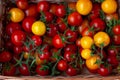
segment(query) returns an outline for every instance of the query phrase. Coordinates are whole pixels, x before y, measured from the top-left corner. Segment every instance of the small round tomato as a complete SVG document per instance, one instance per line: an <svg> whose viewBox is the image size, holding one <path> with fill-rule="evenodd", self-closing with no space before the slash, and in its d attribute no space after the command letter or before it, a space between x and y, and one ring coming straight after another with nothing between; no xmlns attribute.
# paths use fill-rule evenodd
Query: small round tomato
<svg viewBox="0 0 120 80"><path fill-rule="evenodd" d="M33 31L31 31L32 25L35 21L35 18L33 17L25 17L22 23L22 26L25 31L29 33Z"/></svg>
<svg viewBox="0 0 120 80"><path fill-rule="evenodd" d="M23 9L23 10L28 8L28 1L26 0L17 0L16 3L16 4L18 8Z"/></svg>
<svg viewBox="0 0 120 80"><path fill-rule="evenodd" d="M107 49L107 52L109 56L113 56L116 57L118 54L118 49L113 47L114 48L110 47Z"/></svg>
<svg viewBox="0 0 120 80"><path fill-rule="evenodd" d="M59 17L64 17L66 14L66 9L64 5L57 5L55 9L55 15L57 15Z"/></svg>
<svg viewBox="0 0 120 80"><path fill-rule="evenodd" d="M68 24L72 26L79 26L82 22L82 17L78 12L74 12L68 15L68 19L66 20L68 20Z"/></svg>
<svg viewBox="0 0 120 80"><path fill-rule="evenodd" d="M75 57L76 54L74 52L70 51L66 51L65 53L64 51L64 59L69 62L73 62L71 61L75 60L76 56Z"/></svg>
<svg viewBox="0 0 120 80"><path fill-rule="evenodd" d="M29 5L27 9L25 11L26 16L38 17L37 16L38 14L37 9L37 5L33 4L32 4L30 5Z"/></svg>
<svg viewBox="0 0 120 80"><path fill-rule="evenodd" d="M93 43L94 43L92 38L88 36L83 36L80 41L81 47L85 49L90 49L92 47Z"/></svg>
<svg viewBox="0 0 120 80"><path fill-rule="evenodd" d="M40 1L39 3L38 1L37 7L37 11L40 12L42 11L45 12L49 10L49 3L46 1Z"/></svg>
<svg viewBox="0 0 120 80"><path fill-rule="evenodd" d="M115 35L120 35L120 25L117 25L113 27L112 30Z"/></svg>
<svg viewBox="0 0 120 80"><path fill-rule="evenodd" d="M77 46L74 44L67 44L64 48L64 52L69 51L76 53L77 51Z"/></svg>
<svg viewBox="0 0 120 80"><path fill-rule="evenodd" d="M57 4L55 3L51 3L50 6L50 10L49 10L51 13L55 14L55 12Z"/></svg>
<svg viewBox="0 0 120 80"><path fill-rule="evenodd" d="M2 51L0 54L0 62L9 62L12 58L12 56L10 52L6 51Z"/></svg>
<svg viewBox="0 0 120 80"><path fill-rule="evenodd" d="M37 53L35 53L36 65L40 65L44 63L44 60L41 60L38 55L40 53L35 52Z"/></svg>
<svg viewBox="0 0 120 80"><path fill-rule="evenodd" d="M40 36L34 35L33 35L31 39L33 40L35 46L40 46L42 44L42 40Z"/></svg>
<svg viewBox="0 0 120 80"><path fill-rule="evenodd" d="M24 59L28 59L28 56L31 54L28 52L24 52L23 54L25 55L23 55Z"/></svg>
<svg viewBox="0 0 120 80"><path fill-rule="evenodd" d="M8 23L6 27L6 31L7 35L11 36L13 32L17 30L21 30L21 25L18 23L11 22L9 23Z"/></svg>
<svg viewBox="0 0 120 80"><path fill-rule="evenodd" d="M68 8L73 11L76 11L76 2L68 2Z"/></svg>
<svg viewBox="0 0 120 80"><path fill-rule="evenodd" d="M86 67L91 70L95 70L99 68L99 64L95 63L98 61L96 60L100 60L99 56L95 55L90 58L86 60Z"/></svg>
<svg viewBox="0 0 120 80"><path fill-rule="evenodd" d="M38 55L40 59L41 60L48 61L49 60L51 55L49 51L43 50L41 54L40 52Z"/></svg>
<svg viewBox="0 0 120 80"><path fill-rule="evenodd" d="M94 30L90 30L90 28L86 27L82 30L82 31L81 35L84 36L88 36L93 37L93 36L95 32Z"/></svg>
<svg viewBox="0 0 120 80"><path fill-rule="evenodd" d="M40 21L35 21L32 25L32 30L33 34L40 36L43 36L44 35L46 31L46 27L44 23Z"/></svg>
<svg viewBox="0 0 120 80"><path fill-rule="evenodd" d="M89 59L91 56L92 50L88 49L83 49L80 54L82 55L80 56L84 59Z"/></svg>
<svg viewBox="0 0 120 80"><path fill-rule="evenodd" d="M76 4L76 8L78 12L82 15L87 15L91 12L92 8L92 4L91 0L78 0Z"/></svg>
<svg viewBox="0 0 120 80"><path fill-rule="evenodd" d="M19 55L22 51L22 47L20 46L14 46L13 49L15 54Z"/></svg>
<svg viewBox="0 0 120 80"><path fill-rule="evenodd" d="M95 45L99 47L104 47L108 45L109 45L110 41L110 38L108 34L104 32L99 32L95 34L94 37L94 41ZM101 46L101 45L102 45L103 46Z"/></svg>
<svg viewBox="0 0 120 80"><path fill-rule="evenodd" d="M10 20L13 22L21 22L24 18L25 14L24 13L21 9L17 8L11 8L9 12L10 16Z"/></svg>
<svg viewBox="0 0 120 80"><path fill-rule="evenodd" d="M113 39L113 43L117 45L120 45L120 35L114 35L112 39Z"/></svg>
<svg viewBox="0 0 120 80"><path fill-rule="evenodd" d="M66 71L68 67L68 65L66 61L64 60L60 60L57 65L57 69L61 71Z"/></svg>
<svg viewBox="0 0 120 80"><path fill-rule="evenodd" d="M55 48L63 48L65 44L63 40L60 35L59 36L58 34L54 36L52 40L52 43Z"/></svg>
<svg viewBox="0 0 120 80"><path fill-rule="evenodd" d="M76 45L79 47L81 47L80 40L82 39L80 38L79 37L76 41Z"/></svg>
<svg viewBox="0 0 120 80"><path fill-rule="evenodd" d="M36 69L36 73L41 76L45 76L49 74L49 67L45 67L44 65L37 65Z"/></svg>
<svg viewBox="0 0 120 80"><path fill-rule="evenodd" d="M53 15L51 12L46 12L48 11L44 12L46 22L51 22L52 21L54 16Z"/></svg>
<svg viewBox="0 0 120 80"><path fill-rule="evenodd" d="M66 71L66 74L70 76L74 76L77 75L77 69L71 66L70 65Z"/></svg>
<svg viewBox="0 0 120 80"><path fill-rule="evenodd" d="M11 40L14 45L18 46L22 46L24 41L26 40L26 35L23 31L19 30L15 31L14 31L11 36Z"/></svg>
<svg viewBox="0 0 120 80"><path fill-rule="evenodd" d="M19 66L18 69L21 75L22 74L24 76L29 76L30 74L30 72L28 66L26 64L22 64L22 66Z"/></svg>
<svg viewBox="0 0 120 80"><path fill-rule="evenodd" d="M104 30L106 26L104 21L103 20L99 18L97 18L93 19L90 23L90 26L94 28L94 30L98 32L99 31L103 31Z"/></svg>
<svg viewBox="0 0 120 80"><path fill-rule="evenodd" d="M104 0L101 5L102 10L107 14L111 14L116 12L117 8L117 1L115 0Z"/></svg>

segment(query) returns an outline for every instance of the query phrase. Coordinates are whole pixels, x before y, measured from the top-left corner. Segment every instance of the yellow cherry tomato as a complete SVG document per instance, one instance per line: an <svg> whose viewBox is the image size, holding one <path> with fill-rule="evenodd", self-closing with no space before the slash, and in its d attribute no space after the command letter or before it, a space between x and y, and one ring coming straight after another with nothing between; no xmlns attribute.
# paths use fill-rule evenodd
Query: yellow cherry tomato
<svg viewBox="0 0 120 80"><path fill-rule="evenodd" d="M88 36L83 36L80 41L81 47L85 49L90 49L92 46L94 42L92 38Z"/></svg>
<svg viewBox="0 0 120 80"><path fill-rule="evenodd" d="M44 35L46 31L46 27L44 23L40 21L35 21L32 25L32 30L33 34L40 36L43 36Z"/></svg>
<svg viewBox="0 0 120 80"><path fill-rule="evenodd" d="M108 34L104 32L99 32L95 34L94 37L94 42L96 46L101 47L101 45L104 47L108 45L109 45L110 41L110 38Z"/></svg>
<svg viewBox="0 0 120 80"><path fill-rule="evenodd" d="M91 0L78 0L76 4L76 10L82 15L87 15L91 12L92 8L92 4Z"/></svg>
<svg viewBox="0 0 120 80"><path fill-rule="evenodd" d="M89 59L91 56L92 51L89 49L83 49L81 52L81 57L84 59Z"/></svg>
<svg viewBox="0 0 120 80"><path fill-rule="evenodd" d="M97 60L100 60L99 56L95 55L86 60L86 67L91 70L95 70L99 68L99 64L95 62L97 62Z"/></svg>
<svg viewBox="0 0 120 80"><path fill-rule="evenodd" d="M28 59L28 56L31 54L27 52L25 52L23 56L25 58L23 59Z"/></svg>
<svg viewBox="0 0 120 80"><path fill-rule="evenodd" d="M116 12L117 8L117 4L116 0L106 0L102 2L101 7L103 11L107 14L111 14Z"/></svg>
<svg viewBox="0 0 120 80"><path fill-rule="evenodd" d="M17 8L11 8L9 12L10 16L10 20L13 22L21 22L24 18L25 14L24 13L21 9Z"/></svg>

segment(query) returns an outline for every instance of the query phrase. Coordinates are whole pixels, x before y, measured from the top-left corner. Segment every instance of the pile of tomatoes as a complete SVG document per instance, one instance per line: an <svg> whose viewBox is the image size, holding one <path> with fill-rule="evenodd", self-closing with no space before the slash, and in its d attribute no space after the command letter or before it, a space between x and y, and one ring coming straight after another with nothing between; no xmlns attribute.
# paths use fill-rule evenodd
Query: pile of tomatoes
<svg viewBox="0 0 120 80"><path fill-rule="evenodd" d="M119 61L120 61L119 57L120 49L120 21L118 18L117 7L117 0L78 0L75 2L65 2L67 1L57 3L45 1L40 1L36 3L32 2L28 0L17 0L12 6L8 8L6 26L4 26L5 30L4 33L5 37L4 42L4 50L0 52L0 61L3 65L2 70L2 75L11 76L21 75L25 76L36 75L45 76L49 75L54 76L64 74L70 76L80 75L85 69L92 73L98 74L102 76L107 76L116 71L120 71Z"/></svg>

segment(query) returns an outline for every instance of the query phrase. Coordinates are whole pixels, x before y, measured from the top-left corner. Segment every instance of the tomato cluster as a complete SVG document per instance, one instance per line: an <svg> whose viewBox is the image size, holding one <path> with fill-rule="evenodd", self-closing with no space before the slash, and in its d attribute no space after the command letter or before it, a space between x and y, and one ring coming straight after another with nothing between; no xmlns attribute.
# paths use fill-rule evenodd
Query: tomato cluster
<svg viewBox="0 0 120 80"><path fill-rule="evenodd" d="M64 73L70 76L74 76L80 74L86 68L89 72L93 73L97 73L103 76L110 75L114 70L119 71L119 67L120 39L120 20L118 19L117 8L117 4L116 0L79 0L76 2L65 2L53 3L46 1L40 1L37 3L31 2L28 0L16 0L13 7L10 7L7 16L9 16L7 22L6 20L5 33L4 50L0 52L0 61L3 65L2 74L9 76L21 75L26 76L35 75L37 74L41 76L52 75L52 76L59 75Z"/></svg>

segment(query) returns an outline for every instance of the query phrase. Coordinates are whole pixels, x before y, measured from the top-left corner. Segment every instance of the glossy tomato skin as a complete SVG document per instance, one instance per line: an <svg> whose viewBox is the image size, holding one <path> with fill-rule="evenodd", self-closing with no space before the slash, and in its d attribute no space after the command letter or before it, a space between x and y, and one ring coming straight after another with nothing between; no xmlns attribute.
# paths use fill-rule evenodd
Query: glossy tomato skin
<svg viewBox="0 0 120 80"><path fill-rule="evenodd" d="M75 42L78 36L77 31L73 31L69 29L68 29L65 34L67 38L68 37L71 37L67 39L67 40L71 42Z"/></svg>
<svg viewBox="0 0 120 80"><path fill-rule="evenodd" d="M8 23L6 27L6 31L7 35L11 36L13 32L17 30L21 30L21 25L19 23L11 22L9 23Z"/></svg>
<svg viewBox="0 0 120 80"><path fill-rule="evenodd" d="M37 10L38 12L42 11L45 12L49 10L49 3L46 1L42 1L38 2L37 6Z"/></svg>
<svg viewBox="0 0 120 80"><path fill-rule="evenodd" d="M36 16L38 16L37 7L35 4L33 4L29 5L29 6L25 11L26 16L38 17Z"/></svg>
<svg viewBox="0 0 120 80"><path fill-rule="evenodd" d="M113 43L117 45L120 45L120 35L114 35L112 39L113 39Z"/></svg>
<svg viewBox="0 0 120 80"><path fill-rule="evenodd" d="M22 74L24 76L29 76L30 74L30 72L28 66L26 64L22 64L22 66L18 67L18 69L21 75Z"/></svg>
<svg viewBox="0 0 120 80"><path fill-rule="evenodd" d="M115 25L117 26L114 26L112 30L115 35L120 35L120 25Z"/></svg>
<svg viewBox="0 0 120 80"><path fill-rule="evenodd" d="M82 22L82 17L78 12L74 12L69 15L67 21L68 19L68 24L72 26L79 26Z"/></svg>
<svg viewBox="0 0 120 80"><path fill-rule="evenodd" d="M55 15L59 17L64 17L66 13L66 10L64 5L57 5L55 9Z"/></svg>
<svg viewBox="0 0 120 80"><path fill-rule="evenodd" d="M104 65L100 65L100 66L97 71L99 75L103 76L107 76L110 75L111 71L112 71L112 67L111 66L105 67Z"/></svg>
<svg viewBox="0 0 120 80"><path fill-rule="evenodd" d="M76 56L75 57L76 54L70 51L66 51L65 53L64 51L64 57L66 61L71 62L74 60L75 60Z"/></svg>
<svg viewBox="0 0 120 80"><path fill-rule="evenodd" d="M10 64L8 70L7 67L9 66L5 66L5 68L3 70L3 75L6 76L15 76L16 74L17 69L16 68L14 65Z"/></svg>
<svg viewBox="0 0 120 80"><path fill-rule="evenodd" d="M17 0L16 3L17 7L24 10L28 8L28 1L26 0Z"/></svg>
<svg viewBox="0 0 120 80"><path fill-rule="evenodd" d="M57 34L53 37L52 42L53 46L56 48L63 48L65 44L64 43L62 40L61 36Z"/></svg>
<svg viewBox="0 0 120 80"><path fill-rule="evenodd" d="M45 66L39 65L36 67L36 73L41 76L45 76L49 74L49 69L45 69L44 71L43 67Z"/></svg>
<svg viewBox="0 0 120 80"><path fill-rule="evenodd" d="M47 22L51 22L52 21L54 17L52 13L47 11L45 12L44 13L46 21Z"/></svg>
<svg viewBox="0 0 120 80"><path fill-rule="evenodd" d="M118 49L114 48L109 48L108 47L107 52L109 56L112 56L116 57L118 53Z"/></svg>
<svg viewBox="0 0 120 80"><path fill-rule="evenodd" d="M68 65L66 61L64 60L60 60L57 65L57 69L61 71L66 71L68 67Z"/></svg>
<svg viewBox="0 0 120 80"><path fill-rule="evenodd" d="M25 31L29 33L33 32L31 30L32 25L35 21L35 18L33 17L25 17L22 23L22 26Z"/></svg>
<svg viewBox="0 0 120 80"><path fill-rule="evenodd" d="M64 52L68 51L75 52L76 54L77 50L77 46L74 44L69 44L64 47Z"/></svg>
<svg viewBox="0 0 120 80"><path fill-rule="evenodd" d="M18 46L22 46L24 41L25 41L26 37L26 35L23 31L19 30L18 30L14 32L13 32L11 36L11 40L14 45Z"/></svg>
<svg viewBox="0 0 120 80"><path fill-rule="evenodd" d="M88 36L93 37L93 36L95 32L96 31L91 31L93 30L89 31L91 30L87 27L83 29L81 35L84 36Z"/></svg>
<svg viewBox="0 0 120 80"><path fill-rule="evenodd" d="M16 55L19 55L22 51L22 47L20 46L15 46L14 45L13 50Z"/></svg>
<svg viewBox="0 0 120 80"><path fill-rule="evenodd" d="M103 31L105 28L105 23L102 19L98 18L93 19L90 23L90 26L94 28L96 32L97 31Z"/></svg>
<svg viewBox="0 0 120 80"><path fill-rule="evenodd" d="M38 54L40 55L38 55L41 60L45 60L48 61L49 60L51 55L49 51L45 50L43 51L41 51L43 52Z"/></svg>
<svg viewBox="0 0 120 80"><path fill-rule="evenodd" d="M66 74L70 76L74 76L77 75L77 69L71 66L70 65L66 71Z"/></svg>
<svg viewBox="0 0 120 80"><path fill-rule="evenodd" d="M40 46L42 43L42 38L40 36L34 35L33 35L31 39L33 40L35 46Z"/></svg>
<svg viewBox="0 0 120 80"><path fill-rule="evenodd" d="M0 53L0 58L1 56L0 61L1 62L9 62L12 58L12 57L11 53L7 51L4 51Z"/></svg>

